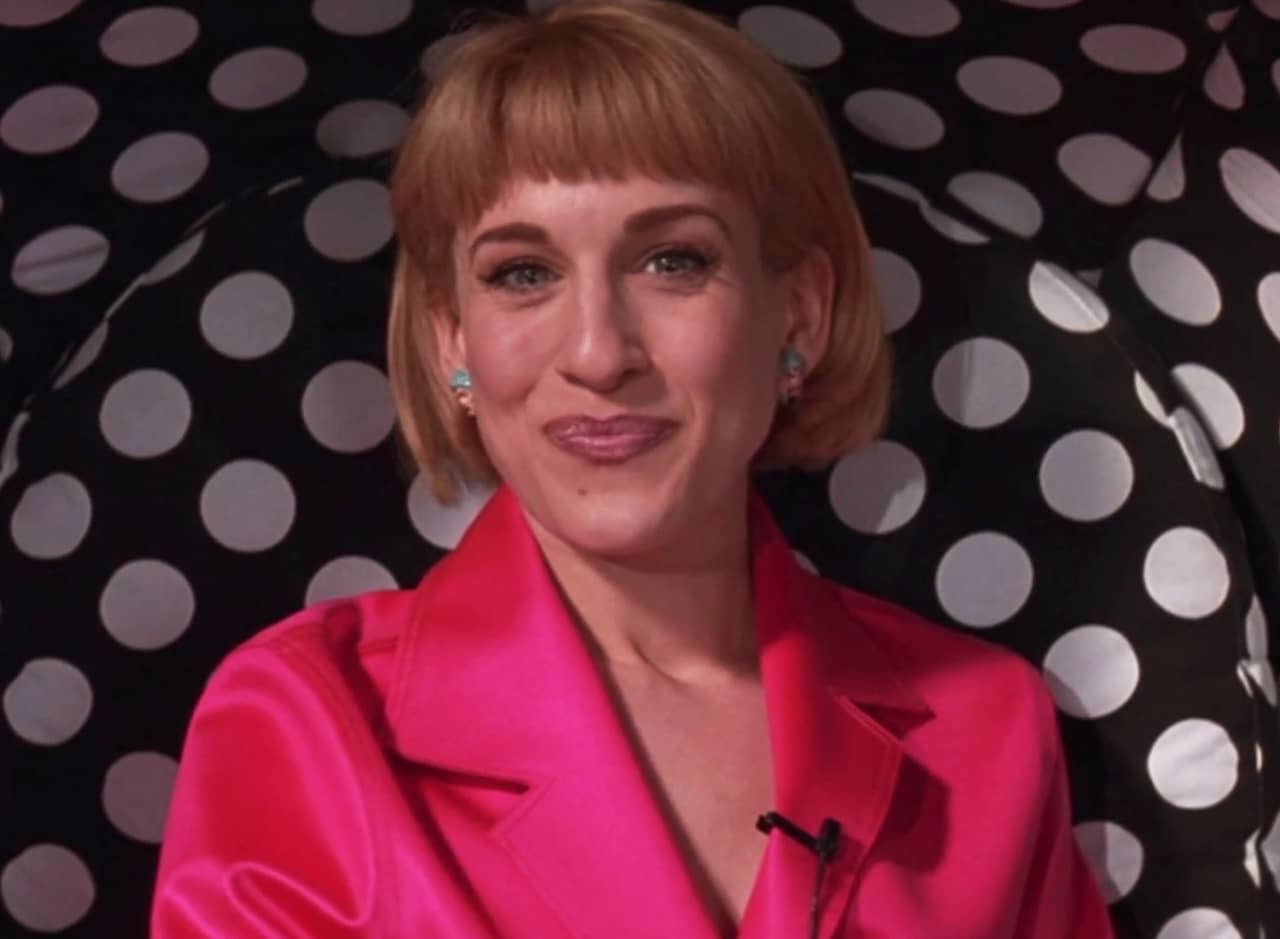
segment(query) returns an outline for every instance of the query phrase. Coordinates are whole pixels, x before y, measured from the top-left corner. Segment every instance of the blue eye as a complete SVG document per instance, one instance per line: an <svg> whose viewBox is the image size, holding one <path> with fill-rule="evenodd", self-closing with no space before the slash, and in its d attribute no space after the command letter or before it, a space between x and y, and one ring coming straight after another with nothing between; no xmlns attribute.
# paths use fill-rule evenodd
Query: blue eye
<svg viewBox="0 0 1280 939"><path fill-rule="evenodd" d="M483 278L484 283L491 287L502 289L509 289L517 292L530 290L538 286L538 282L531 282L523 278L515 280L510 279L510 275L518 273L522 274L532 271L547 271L545 267L534 262L526 261L517 261L502 266L492 273Z"/></svg>
<svg viewBox="0 0 1280 939"><path fill-rule="evenodd" d="M703 273L710 266L710 261L702 252L688 248L664 250L652 256L649 260L653 261L665 258L675 258L682 259L687 262L692 262L692 266L684 266L680 269L669 272L678 276L684 276Z"/></svg>
<svg viewBox="0 0 1280 939"><path fill-rule="evenodd" d="M551 273L545 265L529 259L519 259L500 266L490 274L481 278L488 287L519 293L532 291L545 283L538 275ZM695 279L703 275L714 261L698 249L682 247L662 249L646 259L646 267L655 261L678 261L675 265L666 264L660 272L667 279Z"/></svg>

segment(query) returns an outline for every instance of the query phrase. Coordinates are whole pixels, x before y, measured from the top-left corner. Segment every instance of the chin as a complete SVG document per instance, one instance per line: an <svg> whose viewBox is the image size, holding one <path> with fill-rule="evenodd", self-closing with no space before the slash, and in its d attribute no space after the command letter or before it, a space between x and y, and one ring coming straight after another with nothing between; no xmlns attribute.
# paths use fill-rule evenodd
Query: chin
<svg viewBox="0 0 1280 939"><path fill-rule="evenodd" d="M552 475L529 487L515 480L513 487L530 517L543 531L577 552L620 561L667 551L686 536L681 521L679 490L650 479L619 480L612 485L600 480L569 479Z"/></svg>
<svg viewBox="0 0 1280 939"><path fill-rule="evenodd" d="M561 539L579 551L618 560L651 553L667 546L680 533L673 530L672 509L658 492L650 487L611 490L596 489L582 496L573 491L567 499L556 498L548 508L551 516L548 527Z"/></svg>

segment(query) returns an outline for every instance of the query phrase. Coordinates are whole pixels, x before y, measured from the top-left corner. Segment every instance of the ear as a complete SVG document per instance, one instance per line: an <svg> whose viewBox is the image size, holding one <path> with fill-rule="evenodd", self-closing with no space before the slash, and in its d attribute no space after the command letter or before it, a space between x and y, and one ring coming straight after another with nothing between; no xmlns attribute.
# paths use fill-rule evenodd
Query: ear
<svg viewBox="0 0 1280 939"><path fill-rule="evenodd" d="M437 363L435 363L447 386L455 370L459 368L467 368L466 342L460 319L455 317L448 310L432 310L427 313L434 334Z"/></svg>
<svg viewBox="0 0 1280 939"><path fill-rule="evenodd" d="M835 285L834 266L827 251L817 244L788 273L789 284L786 317L787 322L785 341L803 355L810 369L823 358L829 341Z"/></svg>

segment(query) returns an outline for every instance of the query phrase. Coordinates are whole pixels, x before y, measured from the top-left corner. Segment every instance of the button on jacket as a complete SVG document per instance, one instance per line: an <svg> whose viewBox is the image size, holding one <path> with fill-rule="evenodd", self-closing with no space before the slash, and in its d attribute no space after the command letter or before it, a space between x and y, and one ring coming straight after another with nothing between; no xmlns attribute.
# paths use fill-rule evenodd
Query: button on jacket
<svg viewBox="0 0 1280 939"><path fill-rule="evenodd" d="M190 722L168 818L152 913L153 937L502 939L717 939L711 918L587 646L565 609L517 498L501 485L451 554L432 567L414 590L379 591L316 605L273 625L233 651L215 671ZM809 573L798 564L757 491L749 503L753 597L772 754L775 810L811 832L833 817L843 829L819 896L819 935L829 939L1104 939L1112 935L1105 906L1072 835L1068 789L1054 707L1036 668L1005 650ZM776 828L769 839L738 934L741 939L803 939L807 934L817 858Z"/></svg>

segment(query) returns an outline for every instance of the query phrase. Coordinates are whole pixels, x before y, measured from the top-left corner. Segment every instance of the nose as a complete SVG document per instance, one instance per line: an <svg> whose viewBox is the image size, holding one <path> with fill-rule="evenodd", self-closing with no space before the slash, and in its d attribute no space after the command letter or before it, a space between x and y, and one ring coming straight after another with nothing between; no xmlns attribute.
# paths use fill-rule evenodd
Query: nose
<svg viewBox="0 0 1280 939"><path fill-rule="evenodd" d="M605 277L590 283L584 283L573 293L565 311L565 323L559 367L562 375L567 381L602 392L614 390L630 376L648 368L649 361L635 311L629 306L627 298Z"/></svg>

